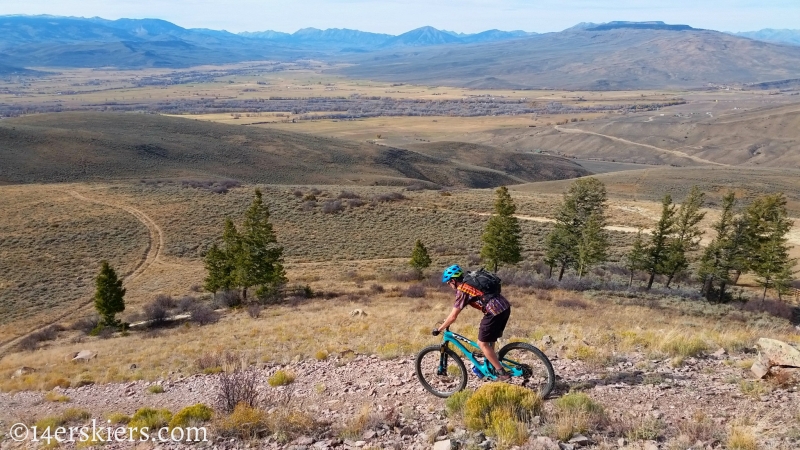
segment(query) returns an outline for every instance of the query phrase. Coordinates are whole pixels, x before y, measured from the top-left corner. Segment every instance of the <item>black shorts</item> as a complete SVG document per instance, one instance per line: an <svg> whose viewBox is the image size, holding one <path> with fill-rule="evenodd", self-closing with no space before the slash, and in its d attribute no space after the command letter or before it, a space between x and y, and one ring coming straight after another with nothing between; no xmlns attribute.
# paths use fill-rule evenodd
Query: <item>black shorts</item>
<svg viewBox="0 0 800 450"><path fill-rule="evenodd" d="M494 316L488 314L484 316L480 323L478 336L478 340L482 342L493 343L497 341L502 336L510 315L510 306L508 309Z"/></svg>

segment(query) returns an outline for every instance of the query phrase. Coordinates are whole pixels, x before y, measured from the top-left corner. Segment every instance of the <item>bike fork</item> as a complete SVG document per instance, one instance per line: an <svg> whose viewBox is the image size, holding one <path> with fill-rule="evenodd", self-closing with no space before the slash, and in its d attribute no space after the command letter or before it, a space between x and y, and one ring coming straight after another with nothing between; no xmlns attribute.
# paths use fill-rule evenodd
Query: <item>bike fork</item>
<svg viewBox="0 0 800 450"><path fill-rule="evenodd" d="M447 375L447 354L445 351L447 345L441 345L439 366L437 371L437 375L442 376Z"/></svg>

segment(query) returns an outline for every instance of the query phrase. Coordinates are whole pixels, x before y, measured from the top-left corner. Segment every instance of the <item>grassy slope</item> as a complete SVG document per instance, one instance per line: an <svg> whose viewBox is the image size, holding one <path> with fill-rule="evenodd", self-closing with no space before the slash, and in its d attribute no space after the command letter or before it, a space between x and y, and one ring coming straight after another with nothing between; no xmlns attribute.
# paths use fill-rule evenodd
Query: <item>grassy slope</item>
<svg viewBox="0 0 800 450"><path fill-rule="evenodd" d="M530 153L512 152L505 152L496 147L459 142L436 142L430 143L409 145L408 149L440 159L448 160L459 163L488 168L500 171L529 182L557 179L573 178L588 175L588 171L576 163L564 158Z"/></svg>
<svg viewBox="0 0 800 450"><path fill-rule="evenodd" d="M693 185L699 186L708 196L707 204L712 207L717 207L722 196L730 190L735 191L740 199L747 202L761 195L782 192L787 196L790 214L795 215L800 214L800 171L794 170L765 169L737 167L690 167L686 168L661 167L647 169L617 172L595 175L606 184L610 197L614 198L650 201L660 201L664 194L670 193L675 201L681 202ZM515 186L513 189L521 192L557 193L565 191L571 182L567 181L553 181Z"/></svg>
<svg viewBox="0 0 800 450"><path fill-rule="evenodd" d="M0 155L4 163L0 168L0 183L47 182L150 178L232 178L250 182L281 184L353 184L394 183L407 184L419 180L447 186L486 187L529 181L490 168L468 166L406 150L288 132L219 124L152 115L105 113L63 113L38 115L6 120L0 123Z"/></svg>

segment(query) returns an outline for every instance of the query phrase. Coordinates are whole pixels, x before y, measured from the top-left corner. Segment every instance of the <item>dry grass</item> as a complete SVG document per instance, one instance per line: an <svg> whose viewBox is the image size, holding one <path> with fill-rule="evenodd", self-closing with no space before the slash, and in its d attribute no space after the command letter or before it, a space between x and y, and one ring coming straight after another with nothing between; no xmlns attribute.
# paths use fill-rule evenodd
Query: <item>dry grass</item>
<svg viewBox="0 0 800 450"><path fill-rule="evenodd" d="M391 297L391 288L385 294L372 296L368 305L341 299L313 299L296 306L283 305L266 308L259 319L253 319L242 310L228 311L218 323L204 326L190 325L164 330L156 337L133 331L127 336L117 336L104 340L93 338L91 346L99 356L85 364L64 363L63 355L86 348L87 342L75 344L61 342L32 354L28 353L10 354L0 361L0 388L6 391L29 389L49 390L58 380L88 378L100 383L141 379L154 380L166 377L170 371L180 370L184 373L204 372L196 363L201 356L233 352L266 355L274 362L287 363L296 357L312 359L321 347L332 354L350 350L360 353L377 354L391 348L399 354L412 354L431 342L429 327L444 318L452 306L452 292L434 291L424 300L426 308L408 308L418 300ZM639 350L646 352L659 352L663 342L670 342L669 333L659 333L664 329L689 336L696 336L716 348L732 340L753 343L762 335L786 340L792 333L790 328L777 322L754 321L750 324L728 323L724 317L707 320L697 317L693 319L699 326L686 326L685 302L651 300L660 307L656 320L649 306L603 302L604 307L573 311L567 320L559 307L520 289L510 288L507 295L516 305L506 339L534 342L544 334L549 334L557 342L587 342L599 352ZM475 338L478 316L467 314L459 319L453 330ZM38 371L13 379L9 376L20 366L34 367ZM368 318L350 316L350 312L357 308L368 312ZM551 291L556 298L576 294ZM340 289L358 289L344 283ZM588 305L598 301L586 297ZM135 363L139 368L133 370L128 367ZM214 368L222 363L212 360Z"/></svg>
<svg viewBox="0 0 800 450"><path fill-rule="evenodd" d="M563 441L567 441L573 436L578 433L586 433L598 427L606 421L606 417L603 407L584 393L578 392L566 394L554 401L555 411L554 419L550 425L553 434L557 438Z"/></svg>
<svg viewBox="0 0 800 450"><path fill-rule="evenodd" d="M751 429L742 427L733 427L728 436L726 444L728 449L733 450L757 450L758 446L756 437L754 433Z"/></svg>

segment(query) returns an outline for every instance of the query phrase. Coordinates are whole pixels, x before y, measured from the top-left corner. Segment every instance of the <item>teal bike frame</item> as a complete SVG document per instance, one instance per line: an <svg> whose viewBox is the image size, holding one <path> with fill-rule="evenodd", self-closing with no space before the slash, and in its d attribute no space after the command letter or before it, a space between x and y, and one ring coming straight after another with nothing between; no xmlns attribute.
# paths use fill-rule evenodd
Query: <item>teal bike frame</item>
<svg viewBox="0 0 800 450"><path fill-rule="evenodd" d="M480 370L484 377L490 380L497 380L497 375L490 361L484 356L484 361L480 362L470 350L461 343L467 344L480 351L478 344L463 336L446 329L443 334L443 339L442 348L446 347L451 343L476 367ZM509 374L514 377L523 376L523 371L516 365L510 365L506 364L501 360L500 362ZM439 376L447 373L447 354L442 350L438 371Z"/></svg>

